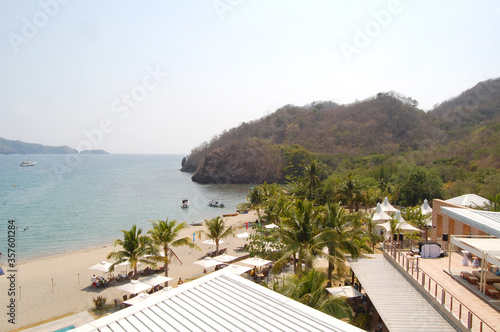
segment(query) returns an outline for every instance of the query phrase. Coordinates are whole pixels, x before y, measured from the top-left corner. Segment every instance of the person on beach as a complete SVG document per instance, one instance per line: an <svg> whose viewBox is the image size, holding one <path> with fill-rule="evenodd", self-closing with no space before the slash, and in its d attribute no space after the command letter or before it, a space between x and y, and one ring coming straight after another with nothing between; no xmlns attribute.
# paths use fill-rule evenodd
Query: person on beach
<svg viewBox="0 0 500 332"><path fill-rule="evenodd" d="M183 284L183 280L182 282L181 276L180 278L179 276L178 285Z"/></svg>
<svg viewBox="0 0 500 332"><path fill-rule="evenodd" d="M92 285L94 287L96 287L96 278L95 274L94 274L91 279Z"/></svg>

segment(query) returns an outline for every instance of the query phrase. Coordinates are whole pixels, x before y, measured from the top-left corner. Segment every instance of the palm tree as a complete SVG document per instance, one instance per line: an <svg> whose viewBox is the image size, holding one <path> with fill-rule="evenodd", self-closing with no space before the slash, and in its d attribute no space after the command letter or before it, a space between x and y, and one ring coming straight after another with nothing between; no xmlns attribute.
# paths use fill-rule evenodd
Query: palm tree
<svg viewBox="0 0 500 332"><path fill-rule="evenodd" d="M317 161L313 160L308 168L307 166L304 179L304 184L306 188L306 197L311 200L313 200L316 198L318 189L321 185L321 181L319 177L319 169Z"/></svg>
<svg viewBox="0 0 500 332"><path fill-rule="evenodd" d="M350 212L352 212L355 205L359 206L360 199L362 186L358 182L354 177L354 176L351 172L347 178L341 181L339 185L338 192L338 197L343 200L346 204Z"/></svg>
<svg viewBox="0 0 500 332"><path fill-rule="evenodd" d="M228 237L229 236L235 236L235 230L232 226L226 227L225 222L220 216L217 217L209 220L205 220L206 229L199 232L200 235L203 234L209 239L213 240L216 245L216 252L219 253L219 244L220 240Z"/></svg>
<svg viewBox="0 0 500 332"><path fill-rule="evenodd" d="M175 220L168 220L168 218L164 221L162 220L152 221L153 227L148 232L152 241L152 244L158 252L162 252L163 257L158 255L154 256L154 260L164 262L164 272L166 277L168 277L169 265L171 259L175 259L182 264L178 256L174 252L172 248L176 247L187 246L194 249L201 250L189 237L178 238L181 231L189 227L186 222L179 223Z"/></svg>
<svg viewBox="0 0 500 332"><path fill-rule="evenodd" d="M428 234L428 220L429 216L427 215L423 215L421 210L419 206L416 206L412 208L408 208L404 211L404 215L403 218L412 225L424 231L425 242L426 240L427 242ZM420 238L422 234L419 234Z"/></svg>
<svg viewBox="0 0 500 332"><path fill-rule="evenodd" d="M142 257L149 252L150 246L150 238L142 234L142 228L138 229L136 225L133 225L131 229L127 231L126 230L122 230L124 236L123 240L117 238L114 242L115 246L119 245L124 249L119 251L115 251L108 254L107 259L114 259L115 261L108 270L113 271L116 265L126 262L129 263L134 272L134 278L137 278L137 266L139 262L148 265L153 266L156 264Z"/></svg>
<svg viewBox="0 0 500 332"><path fill-rule="evenodd" d="M363 232L360 227L354 227L350 224L348 216L343 208L338 204L333 204L327 203L325 213L321 219L321 227L324 231L326 246L328 250L329 259L327 272L328 282L328 287L331 287L332 275L335 266L344 263L345 259L344 253L350 253L354 259L360 255L359 241Z"/></svg>
<svg viewBox="0 0 500 332"><path fill-rule="evenodd" d="M273 290L295 300L339 319L347 318L351 318L351 310L346 303L344 298L331 296L325 288L326 274L311 268L308 272L301 276L293 275L285 278L282 285L276 281L273 285Z"/></svg>
<svg viewBox="0 0 500 332"><path fill-rule="evenodd" d="M277 260L273 267L273 271L278 271L291 259L293 259L294 267L294 273L302 274L302 262L307 269L311 268L316 257L327 257L328 255L321 250L325 247L324 234L317 228L319 211L313 207L312 203L307 201L298 200L290 210L288 215L283 221L283 226L280 230L281 239L283 244L282 257Z"/></svg>

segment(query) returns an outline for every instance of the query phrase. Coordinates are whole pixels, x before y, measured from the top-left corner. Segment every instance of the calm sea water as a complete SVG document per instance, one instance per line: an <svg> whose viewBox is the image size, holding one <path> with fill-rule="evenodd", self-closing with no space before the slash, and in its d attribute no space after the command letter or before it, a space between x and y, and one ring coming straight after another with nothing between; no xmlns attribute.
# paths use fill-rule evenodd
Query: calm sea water
<svg viewBox="0 0 500 332"><path fill-rule="evenodd" d="M145 231L151 228L149 220L175 219L192 223L227 213L235 212L237 203L244 202L249 185L201 185L191 181L191 174L179 171L182 155L112 155L0 155L0 250L3 254L0 261L6 262L8 220L14 220L17 227L16 244L17 261L21 260L96 246L109 243L114 239L122 237L121 229L129 229L135 223ZM207 204L212 198L226 203L224 208L211 208ZM24 158L38 162L35 167L20 167L19 164ZM189 198L190 206L187 210L179 208L183 197Z"/></svg>

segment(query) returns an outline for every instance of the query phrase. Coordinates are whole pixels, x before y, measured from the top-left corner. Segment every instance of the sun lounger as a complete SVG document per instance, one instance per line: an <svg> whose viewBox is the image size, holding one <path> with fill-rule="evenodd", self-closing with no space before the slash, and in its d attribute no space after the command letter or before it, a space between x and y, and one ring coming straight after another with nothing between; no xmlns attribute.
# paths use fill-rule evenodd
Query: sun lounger
<svg viewBox="0 0 500 332"><path fill-rule="evenodd" d="M479 278L478 278L474 275L471 273L466 271L462 271L460 274L463 279L467 279L467 281L471 284L477 284L479 282Z"/></svg>
<svg viewBox="0 0 500 332"><path fill-rule="evenodd" d="M495 288L500 291L500 283L494 283L491 285Z"/></svg>
<svg viewBox="0 0 500 332"><path fill-rule="evenodd" d="M485 291L486 295L487 295L494 298L500 298L500 293L495 287L488 285L487 285L485 289Z"/></svg>
<svg viewBox="0 0 500 332"><path fill-rule="evenodd" d="M500 283L500 276L497 276L493 273L489 271L486 271L485 274L485 280L487 284ZM474 271L472 272L480 281L481 279L481 271Z"/></svg>

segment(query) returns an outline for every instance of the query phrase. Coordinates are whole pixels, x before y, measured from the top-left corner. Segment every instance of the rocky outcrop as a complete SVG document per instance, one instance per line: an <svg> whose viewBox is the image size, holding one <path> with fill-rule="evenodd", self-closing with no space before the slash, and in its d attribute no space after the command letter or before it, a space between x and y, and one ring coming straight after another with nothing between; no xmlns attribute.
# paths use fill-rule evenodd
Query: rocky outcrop
<svg viewBox="0 0 500 332"><path fill-rule="evenodd" d="M253 139L248 141L242 145L234 144L226 148L219 148L206 155L192 177L193 181L201 183L219 183L246 184L270 182L270 183L284 183L282 171L282 159L278 148L260 140Z"/></svg>

